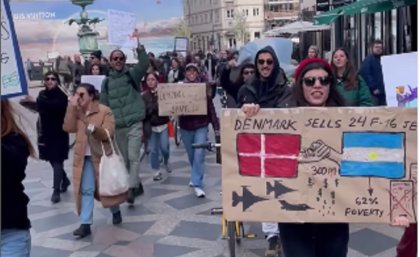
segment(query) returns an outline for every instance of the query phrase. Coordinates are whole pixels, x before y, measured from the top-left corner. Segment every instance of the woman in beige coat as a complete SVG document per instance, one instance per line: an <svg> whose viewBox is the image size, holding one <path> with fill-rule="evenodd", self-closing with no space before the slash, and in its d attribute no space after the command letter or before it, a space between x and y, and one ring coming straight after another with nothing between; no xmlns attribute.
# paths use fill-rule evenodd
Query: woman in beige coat
<svg viewBox="0 0 420 257"><path fill-rule="evenodd" d="M64 130L70 133L76 133L76 142L74 148L73 175L73 184L76 202L76 208L81 220L81 226L72 233L76 236L83 237L91 234L90 225L92 224L93 216L94 198L100 201L105 208L110 208L113 215L113 224L120 224L122 221L119 205L127 200L127 193L110 197L99 196L98 184L99 172L99 165L102 154L101 142L104 144L106 155L113 153L105 129L109 132L112 139L115 128L115 121L111 110L98 102L99 95L94 86L87 84L81 84L76 90L75 94L70 98L63 125Z"/></svg>

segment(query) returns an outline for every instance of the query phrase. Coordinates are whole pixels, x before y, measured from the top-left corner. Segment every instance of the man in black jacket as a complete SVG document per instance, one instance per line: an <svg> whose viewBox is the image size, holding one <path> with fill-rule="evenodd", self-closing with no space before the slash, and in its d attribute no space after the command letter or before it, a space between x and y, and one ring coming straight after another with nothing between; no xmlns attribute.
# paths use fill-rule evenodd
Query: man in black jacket
<svg viewBox="0 0 420 257"><path fill-rule="evenodd" d="M252 116L256 114L260 108L282 108L288 106L288 101L291 95L290 87L287 84L287 78L284 71L280 67L279 62L273 48L268 46L258 52L255 59L256 72L254 77L249 79L241 88L238 93L238 97L237 102L239 106L247 116ZM265 255L267 257L273 257L277 256L280 248L279 237L279 229L277 223L263 223L263 232L266 234L269 245Z"/></svg>

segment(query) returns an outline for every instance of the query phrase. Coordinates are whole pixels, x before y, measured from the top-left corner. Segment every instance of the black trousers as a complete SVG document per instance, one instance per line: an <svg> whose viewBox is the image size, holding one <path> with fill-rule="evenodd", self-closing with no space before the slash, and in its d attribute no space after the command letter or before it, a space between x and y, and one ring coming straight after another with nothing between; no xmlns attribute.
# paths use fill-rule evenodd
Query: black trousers
<svg viewBox="0 0 420 257"><path fill-rule="evenodd" d="M290 223L291 224L281 223L279 225L281 242L283 247L284 257L346 257L347 255L349 238L349 223L306 223L302 224Z"/></svg>
<svg viewBox="0 0 420 257"><path fill-rule="evenodd" d="M53 186L54 190L60 190L61 184L64 180L68 180L66 173L64 169L64 161L50 161L50 163L53 169Z"/></svg>

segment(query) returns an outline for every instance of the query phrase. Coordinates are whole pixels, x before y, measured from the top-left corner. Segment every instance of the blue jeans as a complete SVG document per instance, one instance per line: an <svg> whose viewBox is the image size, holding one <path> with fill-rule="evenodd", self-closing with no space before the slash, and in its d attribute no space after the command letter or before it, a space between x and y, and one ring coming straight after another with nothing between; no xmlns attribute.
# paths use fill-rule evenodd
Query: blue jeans
<svg viewBox="0 0 420 257"><path fill-rule="evenodd" d="M93 222L94 195L95 189L95 171L91 156L85 156L83 168L82 172L81 187L81 212L80 214L81 224L92 224ZM119 205L118 205L110 208L110 209L113 214L119 212Z"/></svg>
<svg viewBox="0 0 420 257"><path fill-rule="evenodd" d="M192 131L188 130L181 129L181 137L187 152L189 161L192 168L191 173L191 181L194 187L202 188L202 180L203 182L205 155L206 149L200 148L195 148L197 149L192 148L192 144L198 144L205 143L207 140L208 127L203 127Z"/></svg>
<svg viewBox="0 0 420 257"><path fill-rule="evenodd" d="M297 256L302 257L346 257L348 252L349 232L349 223L306 223L302 224L292 223L280 223L279 225L281 242L283 247L283 252L285 257L293 257Z"/></svg>
<svg viewBox="0 0 420 257"><path fill-rule="evenodd" d="M29 230L11 229L3 229L1 232L1 257L29 257L31 248L31 236Z"/></svg>
<svg viewBox="0 0 420 257"><path fill-rule="evenodd" d="M160 167L160 158L159 160L160 153L162 154L164 162L164 164L168 164L169 156L169 139L168 130L166 129L161 132L152 132L149 143L151 168L154 170L158 170Z"/></svg>

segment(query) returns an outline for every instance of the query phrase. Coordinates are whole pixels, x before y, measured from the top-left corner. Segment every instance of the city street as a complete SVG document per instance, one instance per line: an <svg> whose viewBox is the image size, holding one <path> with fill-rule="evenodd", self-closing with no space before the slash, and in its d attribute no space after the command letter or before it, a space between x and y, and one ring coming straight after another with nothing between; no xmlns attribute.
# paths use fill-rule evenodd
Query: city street
<svg viewBox="0 0 420 257"><path fill-rule="evenodd" d="M197 199L188 185L190 178L190 171L186 153L183 146L176 147L172 139L170 160L174 171L168 176L165 172L163 181L156 182L152 180L152 175L147 159L143 161L141 176L145 190L144 196L137 198L133 209L126 204L122 204L123 223L116 226L112 225L112 215L97 202L94 212L94 220L92 235L80 240L74 239L72 233L79 225L79 220L76 214L72 186L67 193L62 194L62 201L55 205L50 202L52 190L52 169L47 162L31 159L26 172L27 176L24 182L26 192L30 198L29 214L32 225L32 250L31 257L100 257L119 256L130 257L134 256L149 257L212 257L229 256L227 241L221 238L221 215L211 215L210 209L221 206L221 186L220 165L216 164L215 153L208 152L206 159L206 176L204 180L206 195L204 199ZM386 225L353 224L351 230L348 257L375 256L373 257L395 257L395 248L403 230ZM236 256L252 257L263 256L267 245L259 223L245 223L246 232L256 233L257 237L253 239L243 239ZM35 123L37 115L24 110L27 119L23 119L24 125L32 140L36 143ZM65 169L71 177L73 152L71 150L69 159L65 163ZM36 97L40 89L37 82L31 82L30 94ZM216 108L220 111L220 101L216 98Z"/></svg>

